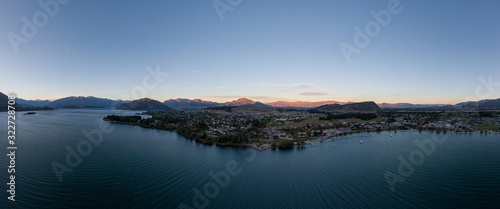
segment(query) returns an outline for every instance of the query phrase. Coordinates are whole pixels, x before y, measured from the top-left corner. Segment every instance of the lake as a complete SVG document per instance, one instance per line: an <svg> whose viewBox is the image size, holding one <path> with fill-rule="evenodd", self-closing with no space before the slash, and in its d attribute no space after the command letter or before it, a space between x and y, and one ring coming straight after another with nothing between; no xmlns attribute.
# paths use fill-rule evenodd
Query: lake
<svg viewBox="0 0 500 209"><path fill-rule="evenodd" d="M337 140L290 150L267 150L260 152L252 148L221 147L199 144L173 132L143 128L130 125L103 123L102 118L109 114L130 115L138 112L96 109L62 109L51 111L38 111L36 115L24 115L20 112L16 116L16 202L7 200L8 165L7 134L7 116L5 112L0 113L0 135L4 140L0 162L2 169L0 176L4 186L1 195L0 208L500 208L500 134L441 134L407 131L355 134Z"/></svg>

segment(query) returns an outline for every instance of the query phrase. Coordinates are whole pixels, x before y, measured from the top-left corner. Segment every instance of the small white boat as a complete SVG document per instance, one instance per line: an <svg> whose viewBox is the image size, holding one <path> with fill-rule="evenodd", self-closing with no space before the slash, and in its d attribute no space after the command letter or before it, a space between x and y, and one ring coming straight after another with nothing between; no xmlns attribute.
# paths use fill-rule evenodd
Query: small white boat
<svg viewBox="0 0 500 209"><path fill-rule="evenodd" d="M361 144L364 142L361 140L360 143Z"/></svg>
<svg viewBox="0 0 500 209"><path fill-rule="evenodd" d="M390 138L391 137L394 135L390 134Z"/></svg>

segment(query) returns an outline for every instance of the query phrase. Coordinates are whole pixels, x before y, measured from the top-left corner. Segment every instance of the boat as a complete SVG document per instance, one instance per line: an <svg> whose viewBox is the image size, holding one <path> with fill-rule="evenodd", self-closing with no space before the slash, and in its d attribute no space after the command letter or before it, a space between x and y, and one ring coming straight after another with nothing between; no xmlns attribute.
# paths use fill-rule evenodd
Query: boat
<svg viewBox="0 0 500 209"><path fill-rule="evenodd" d="M364 142L361 140L360 143L361 144Z"/></svg>
<svg viewBox="0 0 500 209"><path fill-rule="evenodd" d="M390 138L391 137L394 135L390 134Z"/></svg>

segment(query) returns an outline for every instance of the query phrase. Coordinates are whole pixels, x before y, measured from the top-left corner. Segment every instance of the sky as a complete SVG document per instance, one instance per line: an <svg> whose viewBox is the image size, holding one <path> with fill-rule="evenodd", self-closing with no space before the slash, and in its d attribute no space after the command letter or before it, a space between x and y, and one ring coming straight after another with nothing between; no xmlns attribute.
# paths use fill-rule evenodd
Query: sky
<svg viewBox="0 0 500 209"><path fill-rule="evenodd" d="M425 104L452 104L464 101L500 98L500 1L448 0L437 1L425 0L387 0L373 1L341 0L337 1L323 0L235 0L195 1L175 0L167 1L71 0L0 0L0 91L26 99L54 99L70 96L93 96L105 98L129 100L147 97L162 101L173 98L201 99L222 102L244 97L264 102L279 101L369 101L395 103L404 102Z"/></svg>

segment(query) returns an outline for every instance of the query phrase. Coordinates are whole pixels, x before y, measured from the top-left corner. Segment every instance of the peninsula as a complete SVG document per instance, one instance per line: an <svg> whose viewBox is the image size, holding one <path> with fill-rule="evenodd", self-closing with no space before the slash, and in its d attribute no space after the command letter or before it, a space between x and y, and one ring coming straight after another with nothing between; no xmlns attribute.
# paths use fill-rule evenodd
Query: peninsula
<svg viewBox="0 0 500 209"><path fill-rule="evenodd" d="M200 110L182 110L150 111L142 113L151 116L150 118L143 118L139 116L123 116L109 115L103 119L110 122L130 124L150 128L173 131L189 139L205 144L213 144L221 146L241 146L254 147L260 150L271 148L287 149L294 146L303 147L307 144L313 144L323 140L333 139L354 133L408 130L437 132L444 134L448 132L467 133L477 132L483 134L487 134L500 131L500 112L493 110L455 109L423 109L419 110L409 109L381 109L373 102L326 105L311 109L269 108L255 108L232 106L221 106L205 108Z"/></svg>

